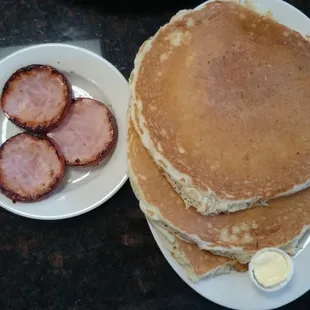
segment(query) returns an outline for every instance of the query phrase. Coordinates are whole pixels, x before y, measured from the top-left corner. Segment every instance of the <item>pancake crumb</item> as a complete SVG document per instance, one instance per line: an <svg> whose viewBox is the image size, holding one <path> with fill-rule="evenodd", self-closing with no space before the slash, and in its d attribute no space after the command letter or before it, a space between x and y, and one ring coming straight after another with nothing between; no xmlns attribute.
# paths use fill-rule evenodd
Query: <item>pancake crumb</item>
<svg viewBox="0 0 310 310"><path fill-rule="evenodd" d="M174 33L169 35L167 39L168 39L171 45L175 47L180 46L184 35L181 31L178 31Z"/></svg>
<svg viewBox="0 0 310 310"><path fill-rule="evenodd" d="M232 228L232 232L234 235L240 233L240 228L237 226L233 226Z"/></svg>
<svg viewBox="0 0 310 310"><path fill-rule="evenodd" d="M194 19L192 18L188 18L188 20L186 22L187 27L191 27L195 25Z"/></svg>
<svg viewBox="0 0 310 310"><path fill-rule="evenodd" d="M160 62L162 62L166 61L169 57L167 53L164 53L160 55Z"/></svg>
<svg viewBox="0 0 310 310"><path fill-rule="evenodd" d="M179 146L178 147L178 151L182 154L186 153L185 152L184 148L183 148Z"/></svg>

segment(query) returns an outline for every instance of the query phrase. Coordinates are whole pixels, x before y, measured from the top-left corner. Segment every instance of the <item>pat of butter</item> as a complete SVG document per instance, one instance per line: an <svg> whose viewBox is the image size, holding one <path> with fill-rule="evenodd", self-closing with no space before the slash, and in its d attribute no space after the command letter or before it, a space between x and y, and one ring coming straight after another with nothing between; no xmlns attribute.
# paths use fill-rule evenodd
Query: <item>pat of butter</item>
<svg viewBox="0 0 310 310"><path fill-rule="evenodd" d="M252 263L254 276L258 283L264 287L269 288L277 285L287 280L289 276L290 272L290 267L287 260L284 256L277 252L267 251L259 255Z"/></svg>

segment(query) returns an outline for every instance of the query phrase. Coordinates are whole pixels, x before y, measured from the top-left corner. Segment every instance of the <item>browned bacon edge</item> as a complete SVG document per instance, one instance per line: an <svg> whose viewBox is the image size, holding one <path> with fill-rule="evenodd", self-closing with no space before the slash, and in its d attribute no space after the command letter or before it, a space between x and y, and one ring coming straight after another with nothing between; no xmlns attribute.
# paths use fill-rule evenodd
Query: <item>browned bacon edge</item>
<svg viewBox="0 0 310 310"><path fill-rule="evenodd" d="M18 126L32 132L37 133L41 133L46 132L56 127L64 118L70 107L72 98L72 90L69 82L66 77L55 68L51 66L47 65L36 64L32 64L21 68L11 75L10 77L4 85L1 97L1 106L4 113L8 119ZM59 78L62 83L63 87L63 99L66 103L65 108L60 110L56 118L56 119L51 120L44 125L36 124L36 120L34 120L30 123L26 123L20 118L12 116L5 112L4 108L4 104L6 97L10 95L10 85L14 83L22 75L28 75L28 73L35 70L35 71L46 70L50 71L51 76L55 76Z"/></svg>
<svg viewBox="0 0 310 310"><path fill-rule="evenodd" d="M2 175L2 169L0 165L0 191L6 196L14 202L34 202L45 198L51 194L58 186L62 181L64 176L65 170L65 160L63 155L59 147L48 137L36 134L24 132L16 135L10 138L3 143L0 147L0 161L3 155L3 150L8 143L14 143L15 138L20 135L26 135L30 136L33 140L44 140L48 145L49 151L55 151L59 161L61 165L61 169L59 173L51 177L52 181L48 189L44 190L38 190L37 194L33 197L28 196L24 197L16 193L10 188L9 184L5 184Z"/></svg>

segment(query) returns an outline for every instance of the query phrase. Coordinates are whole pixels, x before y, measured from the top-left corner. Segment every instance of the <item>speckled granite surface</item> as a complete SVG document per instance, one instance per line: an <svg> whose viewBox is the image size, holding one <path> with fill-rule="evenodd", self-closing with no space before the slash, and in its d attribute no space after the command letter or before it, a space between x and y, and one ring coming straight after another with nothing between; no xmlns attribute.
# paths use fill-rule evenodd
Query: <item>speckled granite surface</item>
<svg viewBox="0 0 310 310"><path fill-rule="evenodd" d="M0 209L0 309L71 309L108 309L131 310L187 309L194 310L202 309L217 310L222 308L202 298L183 283L168 265L159 251L149 231L128 183L118 193L103 206L83 216L65 221L53 222L34 221L16 216ZM48 42L58 42L74 40L99 39L103 55L110 61L128 78L137 49L144 40L150 36L180 8L194 6L201 1L181 1L174 8L169 1L149 1L150 8L140 7L132 2L119 0L97 2L92 0L1 0L0 5L0 47ZM310 310L310 292L283 309L288 310ZM290 1L310 17L310 0Z"/></svg>

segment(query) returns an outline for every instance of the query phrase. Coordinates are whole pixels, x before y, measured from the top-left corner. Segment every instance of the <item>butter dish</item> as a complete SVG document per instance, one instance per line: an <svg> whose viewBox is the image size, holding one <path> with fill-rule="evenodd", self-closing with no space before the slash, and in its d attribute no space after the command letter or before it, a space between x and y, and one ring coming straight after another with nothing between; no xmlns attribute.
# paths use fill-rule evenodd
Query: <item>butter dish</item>
<svg viewBox="0 0 310 310"><path fill-rule="evenodd" d="M292 259L289 255L282 250L275 248L264 248L256 253L252 258L249 264L249 275L252 281L256 287L265 292L274 292L279 290L285 286L289 283L293 275L294 271L294 267Z"/></svg>

